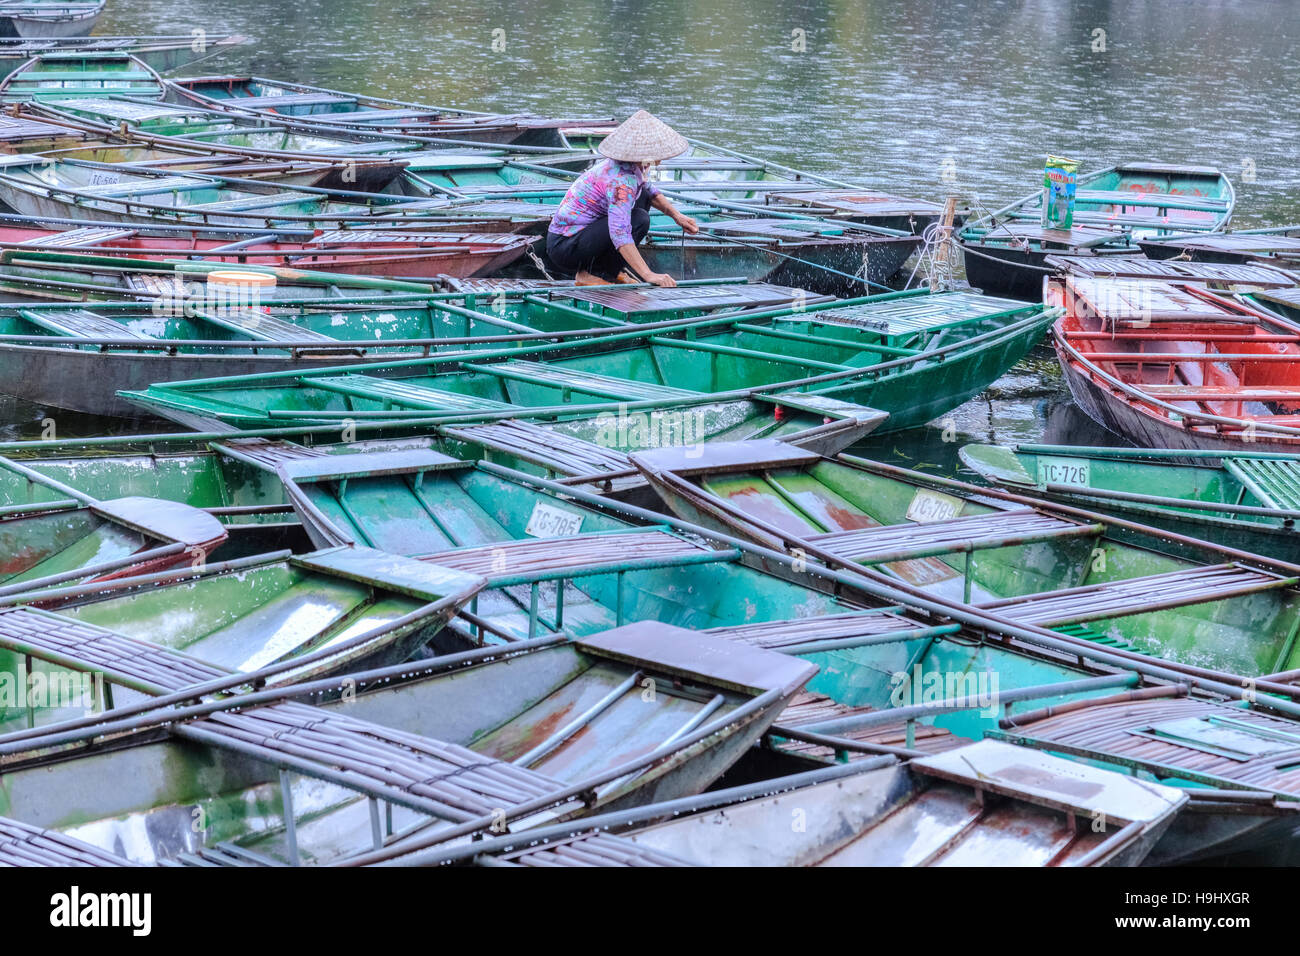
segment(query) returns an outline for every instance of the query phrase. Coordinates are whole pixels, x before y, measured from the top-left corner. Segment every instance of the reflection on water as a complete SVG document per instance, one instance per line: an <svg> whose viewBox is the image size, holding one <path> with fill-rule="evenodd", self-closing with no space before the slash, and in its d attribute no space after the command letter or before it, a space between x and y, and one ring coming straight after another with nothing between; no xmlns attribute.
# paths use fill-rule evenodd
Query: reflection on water
<svg viewBox="0 0 1300 956"><path fill-rule="evenodd" d="M1294 129L1300 95L1293 39L1300 9L1292 0L1146 0L1142 3L1101 0L910 0L666 0L652 4L622 0L231 0L134 0L109 4L98 33L243 32L259 42L189 68L191 73L244 72L466 108L587 116L622 115L645 106L691 134L795 165L934 200L954 190L991 208L1036 188L1047 152L1074 156L1087 169L1131 159L1216 164L1232 178L1238 193L1238 226L1300 221L1300 174ZM1020 366L991 392L952 415L963 439L1113 441L1070 409L1052 360L1038 357ZM910 450L917 463L952 463L937 428L885 442ZM43 410L15 408L6 432L38 437ZM58 416L61 436L103 430L104 423Z"/></svg>

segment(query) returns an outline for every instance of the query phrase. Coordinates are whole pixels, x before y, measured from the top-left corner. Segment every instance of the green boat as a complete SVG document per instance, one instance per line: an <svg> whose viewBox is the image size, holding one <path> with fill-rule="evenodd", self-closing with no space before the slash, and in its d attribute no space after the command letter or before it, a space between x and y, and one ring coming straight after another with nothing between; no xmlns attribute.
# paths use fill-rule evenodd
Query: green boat
<svg viewBox="0 0 1300 956"><path fill-rule="evenodd" d="M201 38L191 34L166 35L99 36L82 38L0 38L0 64L14 66L30 60L34 56L51 52L122 53L134 56L156 71L164 73L253 42L248 36L204 32Z"/></svg>
<svg viewBox="0 0 1300 956"><path fill-rule="evenodd" d="M972 285L987 292L1040 301L1047 255L1130 255L1140 252L1137 240L1190 232L1209 233L1223 230L1231 220L1236 196L1230 180L1217 168L1153 163L1127 163L1078 177L1071 228L1063 229L1046 223L1043 207L1044 188L1001 209L967 223L957 234L964 251L967 276Z"/></svg>
<svg viewBox="0 0 1300 956"><path fill-rule="evenodd" d="M256 673L260 687L294 682L402 661L421 648L486 584L482 577L363 548L326 550L295 557L282 552L232 561L191 566L94 582L7 593L0 614L0 682L55 685L72 657L103 666L101 679L109 682L98 709L110 710L187 686ZM25 706L0 707L0 727L4 732L80 716L87 702L77 700L35 711Z"/></svg>
<svg viewBox="0 0 1300 956"><path fill-rule="evenodd" d="M1104 448L1040 445L966 445L959 453L964 463L993 485L1080 507L1092 508L1179 534L1203 539L1293 563L1300 563L1300 537L1295 526L1300 517L1300 458L1279 454L1226 454L1216 451Z"/></svg>
<svg viewBox="0 0 1300 956"><path fill-rule="evenodd" d="M868 567L876 578L896 581L908 589L1008 620L1178 662L1252 677L1287 671L1300 665L1300 566L1080 510L1059 510L1040 502L845 455L830 460L782 443L711 444L693 462L673 448L635 454L631 459L674 511L689 520L757 540L778 550L799 549L809 558L848 568Z"/></svg>
<svg viewBox="0 0 1300 956"><path fill-rule="evenodd" d="M465 361L444 357L336 369L160 384L121 396L151 412L205 431L423 416L437 422L573 416L613 415L595 422L598 430L573 436L622 451L653 444L781 435L787 408L838 418L857 416L865 406L890 413L883 430L897 430L928 422L978 393L1028 352L1055 316L1055 311L970 294L917 291L843 302L699 319L650 335L635 329L574 345L478 352ZM677 425L676 437L644 438L642 434L663 430L642 415L692 408Z"/></svg>
<svg viewBox="0 0 1300 956"><path fill-rule="evenodd" d="M47 98L74 95L82 97L139 97L147 99L160 99L163 95L165 82L152 67L128 53L75 50L38 53L0 80L0 100L8 103L36 101Z"/></svg>
<svg viewBox="0 0 1300 956"><path fill-rule="evenodd" d="M72 159L49 160L32 154L0 157L0 199L19 214L41 221L76 220L113 223L240 227L251 235L274 234L279 227L330 230L362 225L372 229L400 227L442 230L497 225L493 231L516 231L500 225L501 217L465 215L439 208L433 202L385 194L284 185L273 181L215 175L195 171L171 172L143 166L107 165Z"/></svg>
<svg viewBox="0 0 1300 956"><path fill-rule="evenodd" d="M153 382L321 368L471 350L575 342L627 326L666 326L722 310L766 310L822 300L792 288L742 285L654 290L627 289L606 297L554 290L542 297L523 293L492 296L436 292L433 284L292 268L29 251L25 248L0 251L0 290L35 303L0 305L0 390L40 406L135 419L140 409L116 397L119 391L147 389ZM269 277L274 286L245 289L220 282L229 269ZM90 297L108 298L113 293L152 301L84 303ZM447 257L468 255L454 243Z"/></svg>
<svg viewBox="0 0 1300 956"><path fill-rule="evenodd" d="M396 854L402 847L511 824L515 826L688 795L704 789L752 746L782 706L816 670L813 666L777 653L736 645L673 627L635 625L572 641L550 639L441 662L407 664L307 685L323 706L277 702L251 707L248 698L182 711L160 709L135 718L132 736L116 735L111 745L41 752L39 731L17 747L9 743L0 813L145 863L322 863ZM84 784L101 779L120 779L124 785L91 800ZM204 827L168 825L198 807ZM255 695L261 699L295 693L293 689ZM155 728L164 720L171 732L160 740Z"/></svg>

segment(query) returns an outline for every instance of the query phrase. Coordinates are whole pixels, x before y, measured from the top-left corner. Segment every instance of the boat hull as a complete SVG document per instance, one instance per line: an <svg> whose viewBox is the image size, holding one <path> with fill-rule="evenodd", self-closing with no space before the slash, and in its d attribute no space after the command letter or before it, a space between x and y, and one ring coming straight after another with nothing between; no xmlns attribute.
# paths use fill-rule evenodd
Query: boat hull
<svg viewBox="0 0 1300 956"><path fill-rule="evenodd" d="M1108 430L1141 447L1196 450L1212 450L1230 453L1246 451L1259 452L1295 453L1300 447L1296 442L1271 439L1262 434L1248 444L1241 439L1225 437L1211 432L1193 431L1145 414L1123 399L1115 396L1108 388L1103 388L1083 369L1058 351L1058 361L1074 401L1088 416Z"/></svg>
<svg viewBox="0 0 1300 956"><path fill-rule="evenodd" d="M102 13L102 5L100 9L86 15L61 17L55 16L17 16L0 18L0 37L16 37L28 39L80 38L90 36Z"/></svg>
<svg viewBox="0 0 1300 956"><path fill-rule="evenodd" d="M1004 296L1029 301L1041 301L1043 279L1050 271L1043 262L1050 253L1037 250L1019 250L1002 247L990 247L973 243L962 243L967 280L971 286L989 295Z"/></svg>

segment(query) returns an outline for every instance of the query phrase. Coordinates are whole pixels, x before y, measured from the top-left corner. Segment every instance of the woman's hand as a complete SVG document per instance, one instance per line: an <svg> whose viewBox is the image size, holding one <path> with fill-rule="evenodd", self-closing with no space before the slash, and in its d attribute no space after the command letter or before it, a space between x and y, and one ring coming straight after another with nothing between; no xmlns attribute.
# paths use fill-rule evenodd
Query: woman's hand
<svg viewBox="0 0 1300 956"><path fill-rule="evenodd" d="M687 234L693 235L699 232L699 228L695 219L691 217L680 214L676 215L675 220Z"/></svg>
<svg viewBox="0 0 1300 956"><path fill-rule="evenodd" d="M677 283L670 275L662 273L652 273L646 278L648 282L656 286L666 288L671 288L676 287Z"/></svg>

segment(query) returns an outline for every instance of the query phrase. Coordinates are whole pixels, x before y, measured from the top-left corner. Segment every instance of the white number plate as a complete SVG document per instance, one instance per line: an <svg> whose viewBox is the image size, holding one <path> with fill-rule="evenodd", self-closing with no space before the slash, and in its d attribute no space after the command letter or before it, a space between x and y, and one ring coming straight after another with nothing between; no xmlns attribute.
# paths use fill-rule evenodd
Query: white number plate
<svg viewBox="0 0 1300 956"><path fill-rule="evenodd" d="M525 529L527 535L542 538L574 535L579 532L583 519L582 515L558 508L539 501L535 505Z"/></svg>
<svg viewBox="0 0 1300 956"><path fill-rule="evenodd" d="M962 499L938 492L925 489L918 489L913 498L906 513L906 519L919 523L929 523L950 520L957 517L963 505Z"/></svg>
<svg viewBox="0 0 1300 956"><path fill-rule="evenodd" d="M1086 488L1090 487L1090 461L1085 459L1067 458L1039 457L1037 465L1037 481L1040 486L1050 484Z"/></svg>

